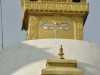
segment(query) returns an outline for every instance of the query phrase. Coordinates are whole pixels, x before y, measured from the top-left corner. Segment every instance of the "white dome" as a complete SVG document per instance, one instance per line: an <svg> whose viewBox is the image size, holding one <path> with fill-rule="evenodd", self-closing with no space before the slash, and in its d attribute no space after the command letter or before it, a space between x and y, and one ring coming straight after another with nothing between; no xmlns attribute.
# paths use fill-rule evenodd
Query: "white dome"
<svg viewBox="0 0 100 75"><path fill-rule="evenodd" d="M63 50L65 55L63 56L67 59L76 59L78 63L77 62L77 67L82 70L84 70L84 75L100 75L100 46L99 46L95 44L83 41L75 40L58 39L39 39L41 40L36 40L24 41L20 43L13 45L5 49L0 51L0 75L41 75L41 69L44 69L46 66L46 59L49 58L57 58L58 56L59 49L61 44L62 44L64 50Z"/></svg>

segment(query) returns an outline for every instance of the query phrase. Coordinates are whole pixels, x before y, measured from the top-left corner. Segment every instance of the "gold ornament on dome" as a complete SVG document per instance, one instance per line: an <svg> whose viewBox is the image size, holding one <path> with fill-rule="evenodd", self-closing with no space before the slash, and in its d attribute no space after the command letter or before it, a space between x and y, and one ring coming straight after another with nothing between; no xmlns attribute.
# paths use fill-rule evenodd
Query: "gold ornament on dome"
<svg viewBox="0 0 100 75"><path fill-rule="evenodd" d="M59 59L64 59L63 55L64 55L62 46L61 44L59 51L58 56L59 54Z"/></svg>

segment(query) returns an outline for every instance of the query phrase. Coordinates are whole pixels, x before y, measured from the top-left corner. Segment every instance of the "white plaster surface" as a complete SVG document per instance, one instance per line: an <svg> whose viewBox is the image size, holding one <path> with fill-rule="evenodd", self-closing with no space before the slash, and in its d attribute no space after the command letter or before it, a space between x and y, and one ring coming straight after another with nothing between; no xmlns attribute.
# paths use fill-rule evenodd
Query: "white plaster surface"
<svg viewBox="0 0 100 75"><path fill-rule="evenodd" d="M77 59L78 63L77 62L77 67L82 70L84 70L84 75L100 75L100 46L99 46L95 44L83 41L75 40L59 39L39 39L41 40L36 40L24 41L20 43L13 45L0 51L0 75L41 75L41 69L44 69L46 66L46 59L49 58L57 58L58 56L59 49L61 44L62 44L64 51L64 57L67 59Z"/></svg>

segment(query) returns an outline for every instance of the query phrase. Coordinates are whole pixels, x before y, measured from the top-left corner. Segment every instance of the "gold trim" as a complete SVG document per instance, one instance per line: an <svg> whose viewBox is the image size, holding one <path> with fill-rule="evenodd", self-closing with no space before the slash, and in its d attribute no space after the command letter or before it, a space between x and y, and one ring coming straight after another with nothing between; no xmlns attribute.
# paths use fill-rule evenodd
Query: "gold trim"
<svg viewBox="0 0 100 75"><path fill-rule="evenodd" d="M76 29L75 20L74 23L74 39L76 39Z"/></svg>
<svg viewBox="0 0 100 75"><path fill-rule="evenodd" d="M26 10L41 11L46 11L50 12L48 11L56 12L54 11L61 12L61 11L64 12L68 11L68 12L72 11L76 11L80 12L83 11L81 12L89 11L88 5L90 4L82 2L78 3L74 3L70 2L72 3L64 2L49 2L51 1L45 2L47 1L43 2L36 2L32 1L34 2L24 2L24 5L23 6L25 9Z"/></svg>
<svg viewBox="0 0 100 75"><path fill-rule="evenodd" d="M82 40L83 38L83 26L79 21L78 23L78 40Z"/></svg>

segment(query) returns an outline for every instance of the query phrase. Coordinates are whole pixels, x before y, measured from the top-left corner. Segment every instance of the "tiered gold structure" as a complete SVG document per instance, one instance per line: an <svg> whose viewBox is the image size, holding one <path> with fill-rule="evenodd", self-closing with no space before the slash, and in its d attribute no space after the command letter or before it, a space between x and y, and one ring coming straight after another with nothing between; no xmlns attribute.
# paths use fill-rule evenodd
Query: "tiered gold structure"
<svg viewBox="0 0 100 75"><path fill-rule="evenodd" d="M47 59L46 68L44 69L42 69L41 75L84 75L84 72L76 67L77 63L77 60L73 60L61 59Z"/></svg>
<svg viewBox="0 0 100 75"><path fill-rule="evenodd" d="M89 8L88 7L88 3L86 3L86 0L79 0L81 2L77 2L78 0L21 0L23 11L22 26L22 30L26 30L27 32L27 40L40 39L51 38L55 38L55 36L54 29L48 30L50 29L44 29L40 26L44 23L48 22L54 24L56 21L59 24L65 22L71 25L71 28L67 30L61 30L59 29L57 36L57 38L71 39L82 40L83 38L83 28L86 18L87 17ZM57 26L56 27L57 29Z"/></svg>
<svg viewBox="0 0 100 75"><path fill-rule="evenodd" d="M60 58L58 59L47 59L46 66L46 68L44 69L42 69L41 75L84 75L84 72L81 70L77 68L77 60L71 60L65 59L61 56L64 55L62 45L58 54L59 56L60 54Z"/></svg>

